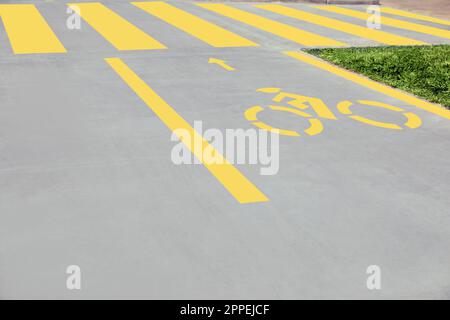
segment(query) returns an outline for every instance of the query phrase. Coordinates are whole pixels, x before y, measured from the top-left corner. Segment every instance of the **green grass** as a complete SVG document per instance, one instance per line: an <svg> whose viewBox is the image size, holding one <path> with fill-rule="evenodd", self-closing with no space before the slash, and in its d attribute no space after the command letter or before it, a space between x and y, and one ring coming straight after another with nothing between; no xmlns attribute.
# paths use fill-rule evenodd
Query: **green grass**
<svg viewBox="0 0 450 320"><path fill-rule="evenodd" d="M406 91L425 99L445 106L450 109L450 45L437 45L439 46L390 47L350 48L328 49L315 49L307 50L307 52L329 61L337 65L364 75L372 79Z"/></svg>

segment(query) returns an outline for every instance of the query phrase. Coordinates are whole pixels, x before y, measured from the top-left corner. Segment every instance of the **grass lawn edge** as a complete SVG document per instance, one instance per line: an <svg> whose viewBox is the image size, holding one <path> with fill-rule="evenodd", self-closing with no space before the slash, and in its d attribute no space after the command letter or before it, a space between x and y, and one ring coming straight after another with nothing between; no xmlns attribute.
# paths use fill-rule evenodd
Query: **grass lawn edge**
<svg viewBox="0 0 450 320"><path fill-rule="evenodd" d="M433 46L395 46L373 47L327 48L319 49L315 48L311 49L303 49L302 51L326 62L341 68L396 89L418 98L440 106L443 108L450 109L450 45L435 45ZM435 60L432 53L430 58L434 64L427 65L424 61L422 55L415 57L411 54L423 51L429 53L434 50L439 51L441 48L445 54L448 50L448 55ZM390 70L389 66L393 66L394 70ZM396 51L402 53L396 55Z"/></svg>

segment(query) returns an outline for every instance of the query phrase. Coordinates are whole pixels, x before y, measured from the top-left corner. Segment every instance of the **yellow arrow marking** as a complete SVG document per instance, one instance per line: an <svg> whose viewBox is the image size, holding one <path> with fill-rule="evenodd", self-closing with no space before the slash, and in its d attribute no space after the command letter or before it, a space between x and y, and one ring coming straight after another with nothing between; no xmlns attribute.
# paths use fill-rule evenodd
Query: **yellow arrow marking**
<svg viewBox="0 0 450 320"><path fill-rule="evenodd" d="M219 59L213 58L209 58L208 63L212 64L216 64L223 68L224 69L230 71L234 71L235 69L227 64L225 61Z"/></svg>

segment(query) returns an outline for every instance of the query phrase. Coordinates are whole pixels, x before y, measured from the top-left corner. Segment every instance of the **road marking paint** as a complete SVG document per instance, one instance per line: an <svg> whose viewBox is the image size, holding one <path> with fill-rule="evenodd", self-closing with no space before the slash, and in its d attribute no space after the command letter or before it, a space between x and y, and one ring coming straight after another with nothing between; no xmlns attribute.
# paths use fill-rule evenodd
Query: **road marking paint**
<svg viewBox="0 0 450 320"><path fill-rule="evenodd" d="M292 113L302 117L309 118L313 117L311 115L307 113L290 107L278 106L270 105L269 108L273 110L280 111L282 111Z"/></svg>
<svg viewBox="0 0 450 320"><path fill-rule="evenodd" d="M314 135L320 134L324 129L322 122L318 119L310 119L309 121L311 125L308 129L305 130L305 132L309 135L313 136Z"/></svg>
<svg viewBox="0 0 450 320"><path fill-rule="evenodd" d="M245 118L249 121L257 121L257 115L259 112L263 110L264 109L260 106L254 106L246 110L244 114Z"/></svg>
<svg viewBox="0 0 450 320"><path fill-rule="evenodd" d="M371 119L366 118L358 115L353 115L353 113L350 109L350 107L354 104L350 101L343 101L337 104L337 109L343 114L347 115L354 120L373 126L384 128L388 129L401 130L402 128L396 124L381 122ZM394 110L395 107L388 106L387 109ZM358 101L362 103L364 102L360 101ZM401 108L400 111L402 110Z"/></svg>
<svg viewBox="0 0 450 320"><path fill-rule="evenodd" d="M240 203L252 203L268 201L268 198L254 185L237 169L230 163L212 146L198 133L167 103L152 89L131 69L119 58L107 58L105 60L111 67L122 79L147 105L171 131L177 134L178 129L182 129L188 132L192 138L190 143L183 142L186 146L203 164L210 172L234 197ZM217 161L213 163L203 161L203 152L205 149L212 150L216 156ZM196 142L200 142L201 148L195 148Z"/></svg>
<svg viewBox="0 0 450 320"><path fill-rule="evenodd" d="M422 125L422 121L421 120L416 114L410 112L406 112L402 114L407 118L407 122L404 125L412 129L415 129L421 126Z"/></svg>
<svg viewBox="0 0 450 320"><path fill-rule="evenodd" d="M345 43L338 41L293 27L258 15L235 8L227 5L214 3L196 3L196 5L219 14L265 31L306 46L331 46L336 47L347 46Z"/></svg>
<svg viewBox="0 0 450 320"><path fill-rule="evenodd" d="M381 24L398 28L404 29L435 36L450 39L450 31L437 28L395 19L382 16L381 19ZM371 14L341 7L329 6L314 6L315 8L326 11L336 13L355 18L367 21L371 16Z"/></svg>
<svg viewBox="0 0 450 320"><path fill-rule="evenodd" d="M33 4L0 4L0 17L2 18L5 29L11 44L12 49L15 54L57 53L65 53L66 50L38 10Z"/></svg>
<svg viewBox="0 0 450 320"><path fill-rule="evenodd" d="M281 91L281 88L270 87L266 87L264 88L260 88L256 90L257 92L272 93L277 93Z"/></svg>
<svg viewBox="0 0 450 320"><path fill-rule="evenodd" d="M70 7L79 8L80 16L94 29L99 33L118 50L142 50L165 49L166 47L162 44L135 26L122 17L99 2L94 2L90 3L76 3L68 4Z"/></svg>
<svg viewBox="0 0 450 320"><path fill-rule="evenodd" d="M383 108L397 112L401 112L407 119L407 122L403 124L411 129L415 129L421 126L422 122L420 118L415 114L410 112L405 112L405 110L401 108L377 101L365 100L358 100L357 102L364 105L374 106L378 107Z"/></svg>
<svg viewBox="0 0 450 320"><path fill-rule="evenodd" d="M381 12L384 13L401 16L403 17L412 18L418 20L426 21L445 25L450 26L450 21L448 20L441 19L428 16L414 13L397 9L382 6L381 8Z"/></svg>
<svg viewBox="0 0 450 320"><path fill-rule="evenodd" d="M392 88L388 86L374 81L362 76L335 66L303 52L291 51L284 52L284 54L311 65L326 71L373 90L415 106L419 108L442 117L450 120L450 111L440 106L420 99L396 89Z"/></svg>
<svg viewBox="0 0 450 320"><path fill-rule="evenodd" d="M256 115L265 109L258 105L248 108L244 113L245 118L249 121L255 126L259 128L270 132L274 132L280 135L291 136L301 136L297 131L278 128L272 126L259 120ZM309 135L316 135L321 133L324 128L321 121L318 119L310 118L313 117L309 114L294 108L290 107L281 106L273 105L268 105L271 110L291 113L304 118L307 118L311 126L304 130L304 132Z"/></svg>
<svg viewBox="0 0 450 320"><path fill-rule="evenodd" d="M368 28L334 19L292 8L281 5L269 5L264 4L262 5L255 5L255 7L282 15L292 18L304 21L336 30L389 45L425 45L428 43L396 35L386 32Z"/></svg>
<svg viewBox="0 0 450 320"><path fill-rule="evenodd" d="M259 128L267 131L276 133L280 135L291 136L300 136L300 134L295 131L291 130L282 129L276 128L272 126L267 124L260 121L255 121L257 122L252 122L253 125Z"/></svg>
<svg viewBox="0 0 450 320"><path fill-rule="evenodd" d="M214 47L239 47L258 46L257 44L232 32L218 26L169 4L164 2L132 2L132 4L148 13L157 17L183 31L201 40Z"/></svg>
<svg viewBox="0 0 450 320"><path fill-rule="evenodd" d="M367 118L357 115L352 115L349 117L357 121L373 126L389 129L398 130L402 130L402 128L396 124L384 122L382 122Z"/></svg>
<svg viewBox="0 0 450 320"><path fill-rule="evenodd" d="M343 101L337 104L337 108L342 114L349 115L350 118L363 123L378 127L397 130L402 130L402 127L396 124L386 122L382 122L371 119L357 115L353 115L353 113L349 108L354 104L350 101ZM397 112L401 112L407 119L407 122L403 124L411 129L415 129L421 126L422 122L420 118L415 114L410 112L406 112L401 108L384 103L376 101L366 100L358 100L357 102L363 105L373 106Z"/></svg>
<svg viewBox="0 0 450 320"><path fill-rule="evenodd" d="M276 102L281 102L287 98L292 99L286 103L290 105L300 109L305 110L310 106L319 117L331 120L337 120L336 116L332 112L322 100L318 98L310 97L292 93L286 92L281 92L276 96L272 100Z"/></svg>
<svg viewBox="0 0 450 320"><path fill-rule="evenodd" d="M224 60L222 60L214 58L209 58L208 63L211 64L216 64L223 68L224 69L228 71L234 71L235 69L227 64Z"/></svg>
<svg viewBox="0 0 450 320"><path fill-rule="evenodd" d="M393 111L398 112L402 112L405 111L401 108L395 106L389 105L391 104L383 103L378 101L366 100L358 100L358 103L366 105L378 107Z"/></svg>

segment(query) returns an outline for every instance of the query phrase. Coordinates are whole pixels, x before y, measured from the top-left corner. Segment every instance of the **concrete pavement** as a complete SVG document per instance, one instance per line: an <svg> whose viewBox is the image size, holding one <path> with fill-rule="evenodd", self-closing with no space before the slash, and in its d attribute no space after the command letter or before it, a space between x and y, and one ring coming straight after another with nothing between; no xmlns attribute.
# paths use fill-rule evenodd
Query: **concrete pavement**
<svg viewBox="0 0 450 320"><path fill-rule="evenodd" d="M328 26L289 17L245 3L227 5L258 16L225 16L222 7L202 7L186 1L168 1L171 5L233 33L211 39L194 26L200 21L180 19L171 23L161 9L159 17L121 0L101 3L166 48L126 51L123 46L150 45L145 36L135 42L136 28L127 29L133 37L122 37L97 10L81 22L81 29L68 30L66 4L58 1L14 1L14 3L34 3L66 53L15 53L9 42L18 43L17 50L42 50L42 43L54 49L55 43L42 42L20 47L24 34L0 32L0 298L136 298L169 299L450 298L450 201L448 197L450 190L450 125L447 109L384 93L283 53L306 48L311 41L331 40L347 45L381 45L372 32L356 34ZM259 165L234 165L237 170L267 197L268 201L241 204L204 165L174 165L170 157L174 145L165 112L159 113L154 98L140 97L104 59L119 58L189 125L200 119L206 128L254 128L244 115L250 107L273 105L273 95L256 90L269 87L290 93L320 99L337 119L320 119L324 130L317 135L280 136L280 170L275 176L260 176ZM449 25L391 15L392 19L420 24L424 29L399 28L397 21L380 29L403 40L433 43L448 43ZM259 119L277 128L302 131L308 126L307 119L290 114L265 110ZM366 28L366 20L301 4L284 4L284 6ZM352 111L359 116L401 126L399 131L352 119L337 108L342 101L353 101ZM82 290L66 289L66 267L78 264L82 273ZM382 270L382 290L368 290L366 268L377 264ZM364 106L361 100L375 101L401 108L403 112ZM406 112L422 119L418 129L404 126ZM230 37L246 46L223 47L211 41L230 41ZM289 29L257 17L273 20L309 34L296 35ZM210 58L220 59L235 70L208 63ZM365 7L350 7L363 14Z"/></svg>

